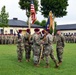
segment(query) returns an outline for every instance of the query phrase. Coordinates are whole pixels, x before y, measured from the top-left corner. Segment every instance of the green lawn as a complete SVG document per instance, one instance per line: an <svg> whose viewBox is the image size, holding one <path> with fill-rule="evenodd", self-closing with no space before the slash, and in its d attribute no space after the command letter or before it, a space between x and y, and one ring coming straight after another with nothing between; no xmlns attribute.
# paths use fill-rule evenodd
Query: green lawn
<svg viewBox="0 0 76 75"><path fill-rule="evenodd" d="M32 57L31 60L28 64L25 60L25 57L23 57L23 60L20 64L17 60L16 45L0 45L0 75L76 75L76 44L66 44L64 51L64 56L63 54L64 59L63 57L64 61L63 62L58 69L54 68L54 66L55 66L53 61L50 59L50 68L44 68L45 63L46 62L42 61L41 60L40 67L34 67L33 64ZM55 44L54 46L55 55L56 57Z"/></svg>

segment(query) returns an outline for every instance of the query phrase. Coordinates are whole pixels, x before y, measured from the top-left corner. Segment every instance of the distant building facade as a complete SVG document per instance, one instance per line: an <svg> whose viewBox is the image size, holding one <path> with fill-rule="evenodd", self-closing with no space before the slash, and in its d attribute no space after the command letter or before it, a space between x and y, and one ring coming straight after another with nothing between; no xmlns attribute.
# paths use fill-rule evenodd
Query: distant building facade
<svg viewBox="0 0 76 75"><path fill-rule="evenodd" d="M70 34L76 35L76 24L68 24L64 25L58 25L56 28L56 29L61 31L63 33L61 34L68 35L72 35Z"/></svg>
<svg viewBox="0 0 76 75"><path fill-rule="evenodd" d="M4 34L17 34L17 30L21 29L23 34L25 34L27 28L28 28L28 26L27 23L25 21L18 20L17 18L14 18L9 20L8 25L9 25L9 27L4 27L4 29L2 27L0 27L0 34L3 34L3 32L4 32ZM31 32L33 34L34 33L34 28L40 28L41 31L43 28L43 27L35 24L31 25ZM3 31L4 30L4 31Z"/></svg>
<svg viewBox="0 0 76 75"><path fill-rule="evenodd" d="M9 27L4 27L4 29L2 27L0 27L0 34L3 34L3 32L4 32L4 34L17 34L17 31L16 30L22 29L22 33L25 34L27 28L28 28L28 26L26 22L21 20L18 20L18 18L13 18L13 19L11 19L8 21ZM62 34L64 34L64 35L68 35L68 34L75 34L76 35L76 24L57 25L57 27L56 28L57 30L60 30L62 32ZM34 33L34 28L40 28L40 31L43 30L43 27L35 24L31 25L31 33L33 34ZM4 31L3 31L4 30Z"/></svg>

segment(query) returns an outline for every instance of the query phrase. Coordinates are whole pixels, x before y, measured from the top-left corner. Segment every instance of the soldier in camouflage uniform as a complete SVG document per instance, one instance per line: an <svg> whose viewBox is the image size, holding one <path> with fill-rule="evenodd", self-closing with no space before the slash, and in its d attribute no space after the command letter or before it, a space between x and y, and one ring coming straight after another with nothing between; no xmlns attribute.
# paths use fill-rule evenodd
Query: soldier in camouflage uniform
<svg viewBox="0 0 76 75"><path fill-rule="evenodd" d="M4 34L3 33L1 37L2 37L1 43L4 44Z"/></svg>
<svg viewBox="0 0 76 75"><path fill-rule="evenodd" d="M1 33L0 36L0 45L1 43L1 39L2 41L1 37Z"/></svg>
<svg viewBox="0 0 76 75"><path fill-rule="evenodd" d="M35 32L32 39L33 41L33 52L34 56L33 57L34 61L34 65L37 66L39 65L39 61L40 51L41 46L40 48L40 44L41 45L39 33L39 29L37 28L33 30L35 31Z"/></svg>
<svg viewBox="0 0 76 75"><path fill-rule="evenodd" d="M23 41L22 34L21 35L22 30L19 30L18 35L17 45L17 49L18 61L21 62L22 60L24 47Z"/></svg>
<svg viewBox="0 0 76 75"><path fill-rule="evenodd" d="M43 42L44 48L44 56L46 60L46 66L44 67L48 68L49 66L49 55L51 57L55 64L56 69L58 66L59 66L56 59L54 55L53 48L52 49L53 36L49 33L50 31L48 28L45 32L45 35L43 39L44 43Z"/></svg>
<svg viewBox="0 0 76 75"><path fill-rule="evenodd" d="M60 31L57 31L56 40L56 45L57 57L60 65L62 62L63 49L65 45L64 42L64 37L62 36Z"/></svg>
<svg viewBox="0 0 76 75"><path fill-rule="evenodd" d="M31 49L30 38L31 36L30 29L27 29L25 34L24 37L24 41L25 53L26 62L29 62L30 61Z"/></svg>
<svg viewBox="0 0 76 75"><path fill-rule="evenodd" d="M7 36L9 35L5 34L5 44L7 44Z"/></svg>

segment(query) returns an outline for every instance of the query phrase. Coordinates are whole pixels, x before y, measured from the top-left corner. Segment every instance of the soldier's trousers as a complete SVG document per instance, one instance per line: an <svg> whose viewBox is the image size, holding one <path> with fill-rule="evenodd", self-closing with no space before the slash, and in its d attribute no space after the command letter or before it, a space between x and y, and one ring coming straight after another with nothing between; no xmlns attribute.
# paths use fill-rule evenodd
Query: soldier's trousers
<svg viewBox="0 0 76 75"><path fill-rule="evenodd" d="M51 49L50 56L52 60L53 60L56 65L57 65L57 61L54 55L54 51L52 50Z"/></svg>
<svg viewBox="0 0 76 75"><path fill-rule="evenodd" d="M34 59L34 64L38 64L39 63L40 51L40 45L38 48L37 45L34 49L33 54L34 54L33 61Z"/></svg>
<svg viewBox="0 0 76 75"><path fill-rule="evenodd" d="M56 49L57 53L57 57L59 62L62 62L62 58L63 52L63 48L58 48Z"/></svg>
<svg viewBox="0 0 76 75"><path fill-rule="evenodd" d="M22 60L23 56L23 49L19 48L17 50L18 60Z"/></svg>
<svg viewBox="0 0 76 75"><path fill-rule="evenodd" d="M31 53L31 46L25 46L25 57L26 59L30 59Z"/></svg>

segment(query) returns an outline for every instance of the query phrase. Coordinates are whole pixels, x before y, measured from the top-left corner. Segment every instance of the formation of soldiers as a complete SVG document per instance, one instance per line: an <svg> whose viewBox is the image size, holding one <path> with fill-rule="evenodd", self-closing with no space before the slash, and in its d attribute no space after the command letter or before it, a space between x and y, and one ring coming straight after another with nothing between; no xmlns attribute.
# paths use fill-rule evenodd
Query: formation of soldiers
<svg viewBox="0 0 76 75"><path fill-rule="evenodd" d="M0 34L0 44L17 44L17 34ZM76 34L67 34L69 35L64 35L65 39L65 42L68 43L76 43ZM54 36L54 38L53 42L56 43L56 36ZM24 34L23 38L25 36Z"/></svg>
<svg viewBox="0 0 76 75"><path fill-rule="evenodd" d="M69 35L64 35L65 39L65 42L68 43L76 43L76 34L67 34Z"/></svg>
<svg viewBox="0 0 76 75"><path fill-rule="evenodd" d="M18 35L8 34L0 34L0 44L16 44L17 36Z"/></svg>
<svg viewBox="0 0 76 75"><path fill-rule="evenodd" d="M34 34L31 35L31 33L30 29L27 29L25 34L24 37L23 37L21 33L23 31L21 30L18 31L17 44L17 49L18 61L21 62L22 60L24 50L25 52L26 63L27 62L31 61L30 60L31 54L31 50L33 53L33 60L34 66L39 66L41 59L44 59L45 61L45 65L46 63L45 67L48 68L50 63L49 62L49 58L51 57L55 64L55 67L58 68L59 66L60 63L61 65L63 58L62 60L63 49L65 45L64 43L64 39L60 34L60 32L57 33L57 37L56 46L57 55L58 61L54 55L53 46L52 48L53 41L53 37L49 32L51 31L49 29L43 30L40 32L40 29L36 28L35 30L34 28Z"/></svg>

